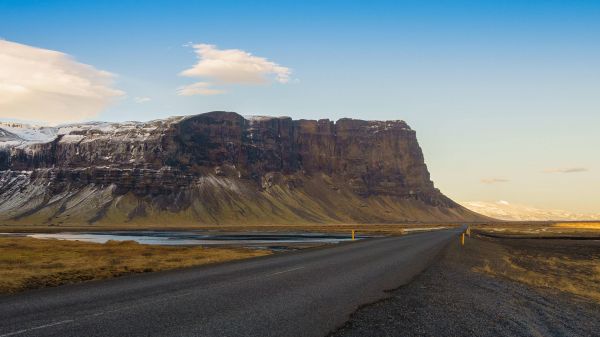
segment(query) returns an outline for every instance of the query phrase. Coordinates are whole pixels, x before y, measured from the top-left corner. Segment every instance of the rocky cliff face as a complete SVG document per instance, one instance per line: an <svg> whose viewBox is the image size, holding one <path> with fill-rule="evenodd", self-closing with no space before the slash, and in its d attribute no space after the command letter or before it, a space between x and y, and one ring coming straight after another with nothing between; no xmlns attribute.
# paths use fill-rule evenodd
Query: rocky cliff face
<svg viewBox="0 0 600 337"><path fill-rule="evenodd" d="M287 117L253 117L247 119L233 112L212 112L199 115L140 123L91 123L44 130L44 137L29 139L13 127L0 125L0 133L5 141L0 140L0 223L63 224L103 224L108 225L139 224L158 225L288 223L433 221L476 220L481 218L450 200L436 189L431 181L414 131L404 121L320 120L293 120Z"/></svg>

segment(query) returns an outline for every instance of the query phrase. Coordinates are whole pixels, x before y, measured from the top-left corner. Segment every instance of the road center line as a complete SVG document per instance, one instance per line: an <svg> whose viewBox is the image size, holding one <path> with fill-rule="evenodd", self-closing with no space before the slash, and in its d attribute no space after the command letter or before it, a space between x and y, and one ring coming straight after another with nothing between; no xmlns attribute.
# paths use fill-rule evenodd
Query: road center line
<svg viewBox="0 0 600 337"><path fill-rule="evenodd" d="M43 325L26 329L21 330L0 335L0 337L5 337L12 336L24 333L30 331L42 329L55 326L74 322L74 320L63 320L65 321L60 321Z"/></svg>
<svg viewBox="0 0 600 337"><path fill-rule="evenodd" d="M281 274L290 272L302 269L305 267L297 267L292 269L281 271L269 274L266 276L268 277Z"/></svg>

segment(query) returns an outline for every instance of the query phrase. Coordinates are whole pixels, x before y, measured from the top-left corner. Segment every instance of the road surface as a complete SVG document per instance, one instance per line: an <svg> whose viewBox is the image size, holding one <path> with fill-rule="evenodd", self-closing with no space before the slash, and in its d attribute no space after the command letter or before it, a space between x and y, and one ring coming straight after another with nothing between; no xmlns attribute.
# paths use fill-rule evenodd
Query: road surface
<svg viewBox="0 0 600 337"><path fill-rule="evenodd" d="M457 235L462 230L452 229L399 237L377 238L342 244L327 248L303 250L223 264L139 275L25 292L21 294L0 297L0 337L15 336L260 336L323 336L341 326L359 306L387 297L385 291L405 284L429 265L450 240L458 243Z"/></svg>

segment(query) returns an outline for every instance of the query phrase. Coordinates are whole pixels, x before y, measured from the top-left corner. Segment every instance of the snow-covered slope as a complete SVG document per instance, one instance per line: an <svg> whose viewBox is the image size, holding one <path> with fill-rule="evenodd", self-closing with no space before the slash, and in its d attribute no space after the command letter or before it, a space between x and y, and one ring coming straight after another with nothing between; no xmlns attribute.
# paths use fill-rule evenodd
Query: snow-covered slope
<svg viewBox="0 0 600 337"><path fill-rule="evenodd" d="M146 122L124 122L120 123L100 122L91 122L68 124L56 126L40 126L21 123L5 122L0 122L0 148L13 147L22 147L37 143L46 143L51 141L60 135L64 135L60 142L80 141L84 138L96 139L104 137L109 138L117 138L120 136L126 136L132 138L140 138L147 137L151 131L155 130L159 127L163 127L182 119L182 117L172 117L164 120L158 120Z"/></svg>
<svg viewBox="0 0 600 337"><path fill-rule="evenodd" d="M464 207L481 214L494 218L503 220L526 221L564 220L596 220L600 219L600 214L579 214L562 210L550 210L515 204L502 200L500 201L492 202L474 201L461 203Z"/></svg>
<svg viewBox="0 0 600 337"><path fill-rule="evenodd" d="M57 134L57 128L53 127L37 126L27 124L6 122L0 122L0 147L13 146L17 146L25 144L48 142L55 138Z"/></svg>

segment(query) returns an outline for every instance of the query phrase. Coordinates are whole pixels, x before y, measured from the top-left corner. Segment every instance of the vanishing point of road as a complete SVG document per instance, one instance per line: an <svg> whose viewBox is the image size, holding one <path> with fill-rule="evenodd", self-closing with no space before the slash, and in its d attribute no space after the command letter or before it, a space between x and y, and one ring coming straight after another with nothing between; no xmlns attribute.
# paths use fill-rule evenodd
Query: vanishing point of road
<svg viewBox="0 0 600 337"><path fill-rule="evenodd" d="M359 306L385 298L385 290L394 289L408 282L430 264L447 244L456 239L462 229L450 229L405 236L368 239L324 248L303 250L221 264L130 276L120 278L38 290L0 297L0 337L15 336L267 336L324 336L344 323Z"/></svg>

